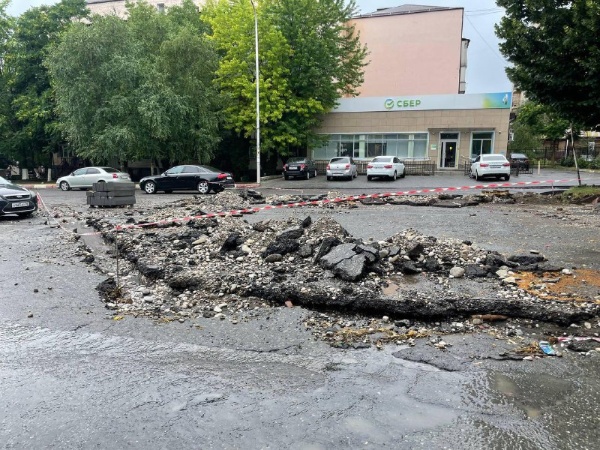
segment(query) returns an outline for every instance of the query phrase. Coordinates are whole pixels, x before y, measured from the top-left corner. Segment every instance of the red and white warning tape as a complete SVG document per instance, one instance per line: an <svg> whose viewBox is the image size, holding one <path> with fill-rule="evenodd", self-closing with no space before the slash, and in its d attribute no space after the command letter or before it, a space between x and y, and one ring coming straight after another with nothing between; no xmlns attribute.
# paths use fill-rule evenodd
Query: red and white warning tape
<svg viewBox="0 0 600 450"><path fill-rule="evenodd" d="M159 221L139 224L123 225L117 225L114 230L119 231L166 225L173 223L181 223L196 219L220 217L255 213L269 210L310 206L320 206L358 200L394 197L412 195L427 194L473 190L501 188L521 186L552 185L576 181L576 179L566 179L564 180L551 180L504 183L479 184L470 186L450 187L444 187L393 192L355 195L335 198L275 205L269 205L258 207L204 214L179 218L164 219Z"/></svg>

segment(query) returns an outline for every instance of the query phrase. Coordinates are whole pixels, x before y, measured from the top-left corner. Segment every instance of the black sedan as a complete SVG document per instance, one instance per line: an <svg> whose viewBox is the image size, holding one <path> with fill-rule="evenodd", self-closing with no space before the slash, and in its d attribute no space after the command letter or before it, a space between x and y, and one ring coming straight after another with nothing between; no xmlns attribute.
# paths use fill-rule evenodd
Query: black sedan
<svg viewBox="0 0 600 450"><path fill-rule="evenodd" d="M9 181L1 177L0 178L0 215L10 215L29 216L38 209L37 198L35 194L20 186L13 184Z"/></svg>
<svg viewBox="0 0 600 450"><path fill-rule="evenodd" d="M317 169L314 161L308 158L302 157L295 157L289 159L283 167L283 172L285 180L288 180L290 177L295 178L299 177L307 179L317 176Z"/></svg>
<svg viewBox="0 0 600 450"><path fill-rule="evenodd" d="M159 191L164 191L166 194L176 190L193 190L203 194L207 194L212 191L216 193L223 191L227 187L235 187L232 174L221 171L213 167L200 165L180 165L169 169L161 175L144 177L140 181L140 188L148 194L153 194Z"/></svg>

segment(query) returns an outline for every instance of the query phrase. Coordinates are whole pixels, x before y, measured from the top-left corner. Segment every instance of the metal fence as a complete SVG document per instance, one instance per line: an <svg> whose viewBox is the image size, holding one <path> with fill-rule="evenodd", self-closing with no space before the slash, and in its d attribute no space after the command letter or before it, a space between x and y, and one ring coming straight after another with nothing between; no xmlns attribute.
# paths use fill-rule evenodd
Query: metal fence
<svg viewBox="0 0 600 450"><path fill-rule="evenodd" d="M435 175L436 166L435 162L427 158L428 159L407 159L403 160L407 175ZM357 168L358 174L366 175L367 170L367 166L371 161L355 161ZM325 174L329 160L316 160L315 162L317 170L320 174Z"/></svg>

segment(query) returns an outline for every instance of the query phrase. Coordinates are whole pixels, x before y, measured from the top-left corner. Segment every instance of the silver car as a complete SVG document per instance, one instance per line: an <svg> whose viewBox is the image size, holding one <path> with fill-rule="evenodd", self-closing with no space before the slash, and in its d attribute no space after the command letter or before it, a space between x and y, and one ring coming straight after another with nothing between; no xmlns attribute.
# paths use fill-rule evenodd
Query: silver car
<svg viewBox="0 0 600 450"><path fill-rule="evenodd" d="M405 177L405 167L402 161L398 158L394 156L377 156L367 166L367 180L370 181L375 177L388 178L394 180Z"/></svg>
<svg viewBox="0 0 600 450"><path fill-rule="evenodd" d="M326 177L328 181L333 179L337 177L342 178L346 178L350 180L357 177L357 167L354 161L351 157L335 157L337 158L332 158L326 168Z"/></svg>
<svg viewBox="0 0 600 450"><path fill-rule="evenodd" d="M111 181L112 182L131 182L131 179L128 173L121 172L117 169L109 167L88 167L78 169L71 173L70 175L61 177L56 182L57 187L64 191L67 191L73 189L91 189L94 183Z"/></svg>

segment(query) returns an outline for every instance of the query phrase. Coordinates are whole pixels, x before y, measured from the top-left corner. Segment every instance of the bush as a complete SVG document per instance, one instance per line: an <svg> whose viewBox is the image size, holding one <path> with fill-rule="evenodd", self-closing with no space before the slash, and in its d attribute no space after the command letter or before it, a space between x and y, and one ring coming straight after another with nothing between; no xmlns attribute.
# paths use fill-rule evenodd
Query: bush
<svg viewBox="0 0 600 450"><path fill-rule="evenodd" d="M561 166L568 167L573 167L574 165L574 160L572 157L569 157L561 159L560 164Z"/></svg>
<svg viewBox="0 0 600 450"><path fill-rule="evenodd" d="M600 158L592 159L594 160L589 161L583 158L578 158L577 160L579 169L600 169ZM566 167L575 167L574 161L575 160L571 157L561 159L560 165Z"/></svg>

